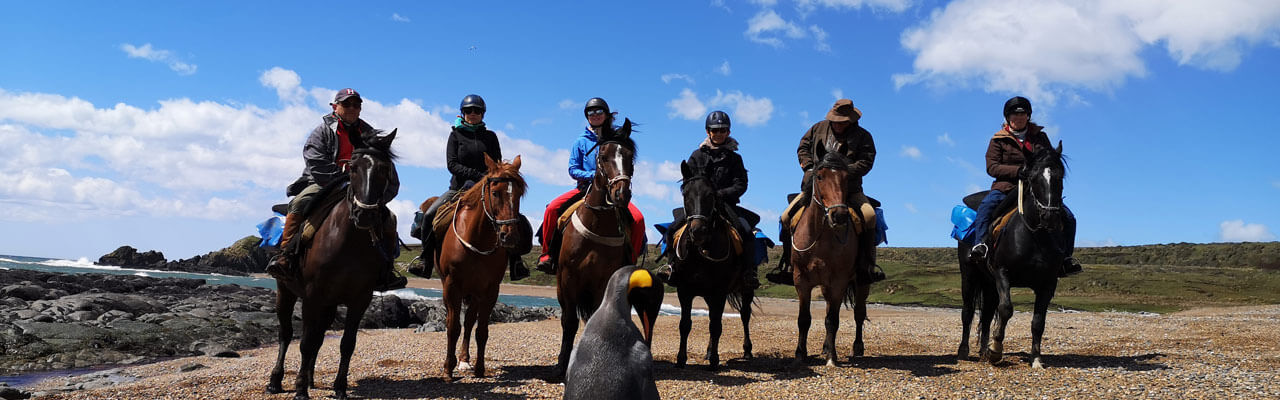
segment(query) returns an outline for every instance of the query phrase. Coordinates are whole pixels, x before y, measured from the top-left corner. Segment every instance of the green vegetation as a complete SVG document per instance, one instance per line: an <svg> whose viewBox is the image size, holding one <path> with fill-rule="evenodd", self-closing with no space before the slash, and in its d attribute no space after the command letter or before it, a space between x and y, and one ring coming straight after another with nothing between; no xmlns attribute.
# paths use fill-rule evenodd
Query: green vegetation
<svg viewBox="0 0 1280 400"><path fill-rule="evenodd" d="M1176 244L1118 247L1080 248L1076 254L1085 265L1085 272L1060 280L1052 308L1098 311L1142 311L1162 313L1209 306L1229 306L1280 303L1280 242L1261 243L1209 244ZM960 307L960 281L955 248L900 248L886 247L879 250L879 262L889 278L873 286L869 301L876 303L946 307ZM762 286L757 295L762 297L795 298L794 287L774 285L763 278L772 267L782 251L776 247L769 252L769 262L761 266L759 273ZM1013 299L1018 310L1030 310L1034 294L1028 289L1016 288ZM529 285L554 285L554 277L534 270L530 278L518 282ZM659 265L652 261L658 255L652 246L642 266L652 269ZM404 266L419 253L415 250L403 252L398 262ZM524 258L530 269L537 262L535 251Z"/></svg>

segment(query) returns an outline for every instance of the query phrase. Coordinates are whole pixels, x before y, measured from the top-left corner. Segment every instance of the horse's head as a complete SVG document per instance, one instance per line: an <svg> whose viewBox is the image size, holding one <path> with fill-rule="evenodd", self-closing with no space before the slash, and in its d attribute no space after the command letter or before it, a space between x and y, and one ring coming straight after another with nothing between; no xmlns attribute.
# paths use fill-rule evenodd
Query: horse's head
<svg viewBox="0 0 1280 400"><path fill-rule="evenodd" d="M843 227L851 221L850 207L846 204L846 199L852 189L848 180L850 164L848 159L842 152L836 151L835 144L827 144L826 152L821 161L812 172L812 201L818 205L824 214L824 218L831 227L836 228Z"/></svg>
<svg viewBox="0 0 1280 400"><path fill-rule="evenodd" d="M520 220L520 201L526 190L526 184L519 171L521 164L521 157L517 155L510 163L495 161L486 154L485 159L488 172L482 180L481 201L487 217L494 225L497 232L498 244L503 247L508 249L516 247L520 240L529 241L533 238L521 237L517 225Z"/></svg>
<svg viewBox="0 0 1280 400"><path fill-rule="evenodd" d="M1062 153L1062 144L1059 140L1058 148L1035 146L1034 152L1028 151L1024 152L1026 163L1024 167L1028 172L1025 178L1021 183L1026 189L1025 195L1031 199L1024 199L1022 206L1024 215L1030 216L1033 229L1045 228L1053 231L1061 231L1064 214L1062 195L1063 195L1063 183L1066 167L1065 159Z"/></svg>
<svg viewBox="0 0 1280 400"><path fill-rule="evenodd" d="M711 220L717 200L715 191L708 178L699 171L694 171L687 162L681 161L681 170L683 182L681 188L684 206L686 230L695 244L702 245L709 235L711 228Z"/></svg>
<svg viewBox="0 0 1280 400"><path fill-rule="evenodd" d="M354 150L348 168L350 183L348 190L348 198L352 204L351 218L356 227L363 229L371 229L381 224L389 210L384 206L398 194L399 183L398 176L393 162L396 156L391 152L391 143L398 131L394 130L388 134L379 136L376 132L364 136L363 140L368 146Z"/></svg>
<svg viewBox="0 0 1280 400"><path fill-rule="evenodd" d="M609 124L605 124L600 134L596 162L596 172L592 186L605 191L605 201L607 205L624 207L630 202L631 192L631 179L636 148L634 141L630 137L632 129L632 122L627 118L620 129L614 130Z"/></svg>

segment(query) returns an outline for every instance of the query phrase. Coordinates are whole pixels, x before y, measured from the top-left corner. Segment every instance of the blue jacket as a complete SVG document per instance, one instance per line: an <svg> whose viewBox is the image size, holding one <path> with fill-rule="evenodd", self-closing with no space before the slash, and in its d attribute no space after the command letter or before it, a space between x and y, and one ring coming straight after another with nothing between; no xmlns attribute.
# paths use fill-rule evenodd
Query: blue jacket
<svg viewBox="0 0 1280 400"><path fill-rule="evenodd" d="M570 156L568 164L568 171L571 177L577 181L580 190L590 185L593 179L596 167L596 156L597 150L593 149L597 142L597 135L588 128L585 128L583 133L575 142L570 152Z"/></svg>

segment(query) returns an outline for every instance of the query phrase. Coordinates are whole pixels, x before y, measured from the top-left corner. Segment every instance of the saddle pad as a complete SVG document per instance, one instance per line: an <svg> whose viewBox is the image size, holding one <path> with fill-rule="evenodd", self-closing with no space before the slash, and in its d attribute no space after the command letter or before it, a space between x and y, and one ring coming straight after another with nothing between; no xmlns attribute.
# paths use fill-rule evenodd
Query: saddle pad
<svg viewBox="0 0 1280 400"><path fill-rule="evenodd" d="M997 243L999 236L1003 229L1017 212L1017 209L1012 209L1007 212L997 219L993 229L991 243Z"/></svg>
<svg viewBox="0 0 1280 400"><path fill-rule="evenodd" d="M724 226L729 236L733 249L735 255L741 255L743 252L743 241L738 231L731 226ZM672 243L678 243L681 239L686 227L689 225L683 223L672 235ZM721 221L727 221L722 218Z"/></svg>
<svg viewBox="0 0 1280 400"><path fill-rule="evenodd" d="M455 195L452 199L448 200L440 206L437 210L431 226L436 238L441 238L445 233L455 214L457 204L462 196L461 193Z"/></svg>
<svg viewBox="0 0 1280 400"><path fill-rule="evenodd" d="M585 201L585 197L578 200L569 205L565 210L557 219L557 231L563 230L568 223L569 219L576 210L583 205Z"/></svg>
<svg viewBox="0 0 1280 400"><path fill-rule="evenodd" d="M346 190L332 190L326 197L319 199L317 203L310 208L310 212L305 218L301 231L301 244L305 245L310 243L314 235L318 229L323 223L334 207L346 197Z"/></svg>

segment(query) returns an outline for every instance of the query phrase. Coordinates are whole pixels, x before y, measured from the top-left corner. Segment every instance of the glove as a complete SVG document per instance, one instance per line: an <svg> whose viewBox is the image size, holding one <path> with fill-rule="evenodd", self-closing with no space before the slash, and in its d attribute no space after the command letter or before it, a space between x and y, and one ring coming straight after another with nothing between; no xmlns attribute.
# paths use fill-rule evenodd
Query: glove
<svg viewBox="0 0 1280 400"><path fill-rule="evenodd" d="M1019 168L1017 172L1017 178L1020 180L1026 180L1029 173L1028 169L1025 165L1020 167Z"/></svg>
<svg viewBox="0 0 1280 400"><path fill-rule="evenodd" d="M854 163L851 167L851 171L860 174L865 174L869 171L870 167L870 163L866 160L859 160Z"/></svg>

